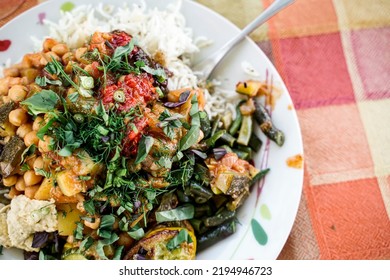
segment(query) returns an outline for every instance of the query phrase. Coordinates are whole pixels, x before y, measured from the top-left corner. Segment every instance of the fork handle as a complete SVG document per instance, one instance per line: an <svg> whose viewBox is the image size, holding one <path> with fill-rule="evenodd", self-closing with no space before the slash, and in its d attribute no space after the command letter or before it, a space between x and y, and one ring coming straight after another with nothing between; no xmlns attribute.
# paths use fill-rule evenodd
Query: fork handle
<svg viewBox="0 0 390 280"><path fill-rule="evenodd" d="M250 23L236 36L234 37L213 54L193 67L194 71L202 72L202 76L205 78L208 78L212 72L219 63L226 55L230 50L242 40L270 18L283 9L294 2L294 0L275 0L272 4Z"/></svg>

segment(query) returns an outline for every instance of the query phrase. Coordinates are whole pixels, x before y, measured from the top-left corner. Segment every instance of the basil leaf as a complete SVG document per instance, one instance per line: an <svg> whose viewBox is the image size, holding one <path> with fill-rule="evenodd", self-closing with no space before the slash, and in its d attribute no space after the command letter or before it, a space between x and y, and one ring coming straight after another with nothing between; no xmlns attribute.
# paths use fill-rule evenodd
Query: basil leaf
<svg viewBox="0 0 390 280"><path fill-rule="evenodd" d="M129 236L136 240L137 240L141 239L144 235L145 233L143 229L144 228L139 228L139 229L132 231L127 232Z"/></svg>
<svg viewBox="0 0 390 280"><path fill-rule="evenodd" d="M150 74L156 77L158 81L158 82L162 83L163 82L167 79L166 74L164 70L165 69L160 68L154 69L146 65L142 67L141 68L141 69Z"/></svg>
<svg viewBox="0 0 390 280"><path fill-rule="evenodd" d="M91 237L87 237L87 238L83 240L80 244L78 251L77 249L78 253L82 253L80 252L85 251L89 249L93 244L94 243L94 239Z"/></svg>
<svg viewBox="0 0 390 280"><path fill-rule="evenodd" d="M50 90L41 90L43 91L37 93L32 96L21 102L22 105L27 105L28 109L33 115L37 115L41 113L47 113L51 111L56 107L57 103L59 100L59 96L54 91Z"/></svg>
<svg viewBox="0 0 390 280"><path fill-rule="evenodd" d="M188 243L192 243L193 241L191 237L188 233L186 229L182 229L177 235L170 240L169 241L166 246L168 250L172 250L180 246L180 244L184 243L184 242Z"/></svg>
<svg viewBox="0 0 390 280"><path fill-rule="evenodd" d="M65 147L61 149L58 153L58 155L63 157L67 157L72 155L72 150L69 146L65 146Z"/></svg>
<svg viewBox="0 0 390 280"><path fill-rule="evenodd" d="M133 38L129 43L124 46L121 46L116 48L114 53L112 57L112 60L117 61L119 61L123 58L121 57L128 55L134 49L135 41Z"/></svg>
<svg viewBox="0 0 390 280"><path fill-rule="evenodd" d="M136 165L140 163L145 159L154 143L154 138L150 136L142 136L141 140L140 140L138 148L137 155L135 162Z"/></svg>
<svg viewBox="0 0 390 280"><path fill-rule="evenodd" d="M113 244L115 242L119 239L118 235L115 233L113 233L110 238L108 238L103 240L99 240L97 243L96 247L96 251L98 254L100 258L105 260L108 259L105 254L104 251L104 246Z"/></svg>
<svg viewBox="0 0 390 280"><path fill-rule="evenodd" d="M200 131L200 126L196 126L191 126L190 130L188 130L185 136L181 139L180 138L179 147L179 151L183 151L188 149L189 148L193 145L197 143L199 137Z"/></svg>
<svg viewBox="0 0 390 280"><path fill-rule="evenodd" d="M118 247L115 251L114 255L112 259L115 260L121 260L122 252L123 254L124 246L122 245Z"/></svg>
<svg viewBox="0 0 390 280"><path fill-rule="evenodd" d="M112 215L104 215L101 217L101 221L99 229L112 229L115 222L115 217Z"/></svg>
<svg viewBox="0 0 390 280"><path fill-rule="evenodd" d="M171 210L156 212L155 217L156 215L156 220L158 223L170 221L178 221L192 219L194 216L194 206L189 204L188 205L184 205Z"/></svg>

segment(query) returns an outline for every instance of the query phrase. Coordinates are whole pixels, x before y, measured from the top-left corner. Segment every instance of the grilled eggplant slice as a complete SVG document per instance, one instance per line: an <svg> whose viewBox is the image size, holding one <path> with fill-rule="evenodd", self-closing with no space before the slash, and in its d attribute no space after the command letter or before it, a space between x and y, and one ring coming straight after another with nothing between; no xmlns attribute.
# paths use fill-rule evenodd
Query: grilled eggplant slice
<svg viewBox="0 0 390 280"><path fill-rule="evenodd" d="M17 136L13 136L10 140L4 147L2 152L0 156L0 170L1 174L3 177L7 177L15 173L16 170L21 161L21 157L26 147L23 140Z"/></svg>

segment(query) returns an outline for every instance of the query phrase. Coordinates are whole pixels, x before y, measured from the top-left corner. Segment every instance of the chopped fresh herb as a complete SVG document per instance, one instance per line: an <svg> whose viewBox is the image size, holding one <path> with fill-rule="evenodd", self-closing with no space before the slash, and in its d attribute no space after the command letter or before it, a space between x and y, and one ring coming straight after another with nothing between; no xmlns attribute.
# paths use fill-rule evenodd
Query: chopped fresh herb
<svg viewBox="0 0 390 280"><path fill-rule="evenodd" d="M79 89L78 85L74 83L71 77L64 71L63 66L61 63L52 57L51 56L51 61L47 63L44 69L49 73L55 75L53 74L57 75L63 79L63 82L66 81L76 89L78 90Z"/></svg>
<svg viewBox="0 0 390 280"><path fill-rule="evenodd" d="M20 163L21 164L29 157L35 153L37 148L35 144L33 144L31 145L24 150L21 156L21 160Z"/></svg>
<svg viewBox="0 0 390 280"><path fill-rule="evenodd" d="M85 211L87 211L87 213L93 216L96 212L94 202L93 200L87 200L89 201L84 201L83 204Z"/></svg>
<svg viewBox="0 0 390 280"><path fill-rule="evenodd" d="M81 222L77 222L76 225L77 225L75 231L74 230L74 235L75 239L80 240L83 238L83 231L84 227L82 223Z"/></svg>
<svg viewBox="0 0 390 280"><path fill-rule="evenodd" d="M136 240L137 240L141 239L144 235L145 233L143 229L144 228L138 228L138 229L131 231L129 231L127 232L129 236Z"/></svg>
<svg viewBox="0 0 390 280"><path fill-rule="evenodd" d="M50 90L43 90L39 92L21 102L22 105L26 105L28 109L31 114L36 115L43 113L47 113L53 111L57 104L60 98L59 97L54 91Z"/></svg>
<svg viewBox="0 0 390 280"><path fill-rule="evenodd" d="M34 169L35 173L36 173L46 178L50 178L52 174L50 174L52 173L44 170L45 169L40 168L36 168Z"/></svg>
<svg viewBox="0 0 390 280"><path fill-rule="evenodd" d="M173 250L178 247L183 243L192 243L193 241L191 237L186 229L181 229L178 234L170 240L169 241L166 246L168 250Z"/></svg>
<svg viewBox="0 0 390 280"><path fill-rule="evenodd" d="M164 70L165 69L160 68L154 69L146 65L142 67L141 68L141 69L157 78L157 81L161 83L165 81L167 78L166 74Z"/></svg>
<svg viewBox="0 0 390 280"><path fill-rule="evenodd" d="M156 212L156 221L159 223L171 221L179 221L192 219L194 216L194 206L190 204L180 206L174 209L165 211Z"/></svg>
<svg viewBox="0 0 390 280"><path fill-rule="evenodd" d="M59 80L51 80L46 77L47 76L43 76L41 77L36 77L35 82L38 85L42 87L45 86L49 85L48 84L61 86L62 84L63 83Z"/></svg>
<svg viewBox="0 0 390 280"><path fill-rule="evenodd" d="M149 153L150 150L153 145L154 141L154 138L150 136L142 136L142 137L139 143L137 155L135 162L135 164L138 164L142 162L146 157Z"/></svg>
<svg viewBox="0 0 390 280"><path fill-rule="evenodd" d="M171 140L174 139L175 135L175 129L179 128L182 126L182 122L179 120L183 118L183 116L175 112L172 116L171 114L168 110L164 110L161 114L159 118L160 122L161 121L158 125L162 128L165 135L169 137Z"/></svg>

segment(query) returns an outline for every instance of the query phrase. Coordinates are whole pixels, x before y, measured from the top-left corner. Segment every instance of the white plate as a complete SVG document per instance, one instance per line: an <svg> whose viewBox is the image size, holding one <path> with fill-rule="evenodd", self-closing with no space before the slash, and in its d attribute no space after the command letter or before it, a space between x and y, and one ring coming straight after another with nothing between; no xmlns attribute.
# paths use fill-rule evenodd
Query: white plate
<svg viewBox="0 0 390 280"><path fill-rule="evenodd" d="M251 195L239 211L238 217L240 223L235 234L205 250L198 255L198 259L276 259L283 247L291 230L298 208L302 190L303 178L303 169L289 168L286 163L287 158L296 155L303 155L303 150L299 124L290 96L280 76L272 64L257 45L248 38L235 48L225 59L216 70L215 75L224 80L224 87L234 89L235 84L250 77L242 71L241 61L249 61L257 72L261 73L260 79L265 79L266 72L273 77L274 84L282 93L272 111L273 123L287 135L285 143L282 148L267 140L263 134L259 133L264 142L263 149L256 155L255 162L256 166L260 167L266 163L271 170L260 184L254 187ZM0 52L0 63L4 64L9 58L14 62L19 60L26 53L32 51L34 46L29 36L40 38L48 34L48 29L39 22L43 14L50 20L55 21L59 18L61 5L70 1L58 0L44 3L22 14L0 29L0 41L7 46L7 39L12 43L7 50ZM195 2L189 1L183 1L181 10L187 21L187 25L193 29L195 37L201 35L213 40L213 45L204 49L195 59L199 60L217 49L239 31L237 27L221 16L207 8ZM21 253L16 250L4 250L0 259L21 259ZM146 0L147 7L156 7L162 9L174 0L161 1L157 0ZM123 0L103 0L99 2L117 5L122 5ZM97 3L95 0L78 0L76 5ZM128 3L137 2L133 0Z"/></svg>

